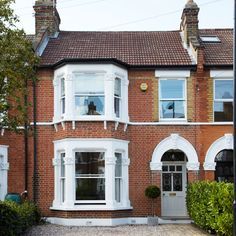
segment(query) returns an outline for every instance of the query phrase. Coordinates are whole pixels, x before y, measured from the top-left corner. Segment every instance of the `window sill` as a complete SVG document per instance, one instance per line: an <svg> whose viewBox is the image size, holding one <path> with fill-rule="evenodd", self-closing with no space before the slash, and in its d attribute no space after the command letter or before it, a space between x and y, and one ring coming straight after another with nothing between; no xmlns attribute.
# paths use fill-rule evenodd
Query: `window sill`
<svg viewBox="0 0 236 236"><path fill-rule="evenodd" d="M130 206L125 207L121 206L116 206L112 207L104 206L88 205L84 206L85 205L81 206L76 205L73 207L60 206L50 207L50 210L68 211L108 211L125 210L131 210L134 208Z"/></svg>

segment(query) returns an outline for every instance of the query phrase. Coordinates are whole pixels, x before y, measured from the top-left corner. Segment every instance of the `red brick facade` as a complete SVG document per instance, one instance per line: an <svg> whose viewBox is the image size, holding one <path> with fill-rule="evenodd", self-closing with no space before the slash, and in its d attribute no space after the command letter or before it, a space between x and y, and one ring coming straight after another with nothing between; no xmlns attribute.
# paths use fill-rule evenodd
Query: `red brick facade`
<svg viewBox="0 0 236 236"><path fill-rule="evenodd" d="M213 85L209 68L204 67L204 48L197 48L198 64L190 69L191 83L188 87L187 108L188 122L162 124L159 120L158 79L155 75L155 68L127 69L129 82L128 99L129 114L130 122L126 124L109 121L104 125L104 121L76 121L74 125L71 120L63 123L53 124L54 108L54 89L53 85L54 69L40 68L38 72L38 79L36 87L37 107L37 174L37 193L33 194L34 149L33 142L33 133L30 129L28 144L29 149L28 164L28 184L27 189L29 199L33 199L34 194L36 194L36 200L44 216L51 217L74 218L113 218L136 217L145 217L152 214L151 200L145 197L144 192L146 187L151 184L155 184L161 188L161 171L149 169L153 153L158 144L172 134L178 134L192 145L196 151L200 165L200 169L196 171L192 170L187 171L187 183L205 179L214 180L214 171L204 170L203 166L208 149L218 139L229 133L233 133L233 124L213 124ZM54 197L54 168L52 163L54 156L54 141L67 138L111 138L129 141L129 156L130 160L129 171L129 193L132 209L125 210L89 211L51 210ZM5 130L4 135L0 137L0 145L9 145L8 159L10 166L8 173L8 191L22 193L25 189L25 176L24 141L24 134L15 134ZM161 216L161 197L154 201L154 210L156 215ZM141 83L146 83L148 87L146 91L141 91L140 87ZM33 123L33 111L32 106L29 110L29 116ZM31 87L29 96L33 104Z"/></svg>

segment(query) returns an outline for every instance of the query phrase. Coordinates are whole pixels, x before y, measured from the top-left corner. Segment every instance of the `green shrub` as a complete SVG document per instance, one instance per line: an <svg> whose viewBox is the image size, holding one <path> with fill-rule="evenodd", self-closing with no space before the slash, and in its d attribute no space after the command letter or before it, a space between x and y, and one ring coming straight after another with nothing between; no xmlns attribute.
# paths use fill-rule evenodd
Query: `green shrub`
<svg viewBox="0 0 236 236"><path fill-rule="evenodd" d="M188 212L190 216L198 226L208 231L215 232L219 235L225 235L229 236L232 235L233 229L233 184L229 183L221 182L216 182L200 181L188 185L187 191L187 195L186 199Z"/></svg>
<svg viewBox="0 0 236 236"><path fill-rule="evenodd" d="M152 185L148 186L145 190L145 196L146 196L153 199L159 197L161 193L160 188L155 185Z"/></svg>
<svg viewBox="0 0 236 236"><path fill-rule="evenodd" d="M16 210L12 208L8 205L2 202L0 202L0 235L3 236L12 236L17 235L21 232L20 231L18 227L19 216Z"/></svg>
<svg viewBox="0 0 236 236"><path fill-rule="evenodd" d="M21 204L18 204L12 201L5 201L0 203L0 223L0 227L7 230L11 229L10 230L8 234L2 234L8 236L15 235L19 235L21 234L30 227L35 224L39 223L40 219L40 214L38 208L33 204L29 202L25 202ZM3 212L4 215L1 214Z"/></svg>

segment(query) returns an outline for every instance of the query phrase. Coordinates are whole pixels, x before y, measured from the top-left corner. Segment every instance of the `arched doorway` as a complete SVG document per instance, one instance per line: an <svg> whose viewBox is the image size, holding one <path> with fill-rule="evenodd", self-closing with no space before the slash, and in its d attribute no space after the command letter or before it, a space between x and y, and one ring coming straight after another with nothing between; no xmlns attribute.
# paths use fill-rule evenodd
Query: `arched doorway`
<svg viewBox="0 0 236 236"><path fill-rule="evenodd" d="M160 176L161 182L161 215L168 217L186 217L187 215L185 198L185 194L187 181L187 172L189 176L190 174L195 173L199 170L199 166L198 157L196 151L190 142L184 138L177 134L172 134L160 142L156 147L154 151L152 156L152 160L150 164L150 169Z"/></svg>
<svg viewBox="0 0 236 236"><path fill-rule="evenodd" d="M161 161L162 161L161 185L162 193L162 216L169 217L182 217L187 216L187 212L185 200L186 196L186 187L187 183L186 168L187 157L186 157L185 153L179 150L169 150L163 154Z"/></svg>
<svg viewBox="0 0 236 236"><path fill-rule="evenodd" d="M229 182L233 182L233 150L226 150L226 149L221 151L216 155L215 159L216 165L215 176L215 180L219 182L224 181Z"/></svg>

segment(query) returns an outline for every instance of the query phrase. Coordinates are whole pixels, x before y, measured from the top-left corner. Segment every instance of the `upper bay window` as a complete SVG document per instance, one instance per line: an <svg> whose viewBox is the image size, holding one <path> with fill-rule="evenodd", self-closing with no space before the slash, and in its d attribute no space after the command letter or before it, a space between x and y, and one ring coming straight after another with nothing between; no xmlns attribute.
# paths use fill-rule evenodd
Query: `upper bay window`
<svg viewBox="0 0 236 236"><path fill-rule="evenodd" d="M186 80L184 79L160 79L159 84L159 108L160 120L186 120Z"/></svg>
<svg viewBox="0 0 236 236"><path fill-rule="evenodd" d="M214 82L214 121L218 122L229 121L233 121L233 80L231 79L215 79Z"/></svg>
<svg viewBox="0 0 236 236"><path fill-rule="evenodd" d="M116 66L110 65L65 65L55 71L54 80L54 122L58 122L68 120L112 120L124 122L128 122L128 82L127 71Z"/></svg>

